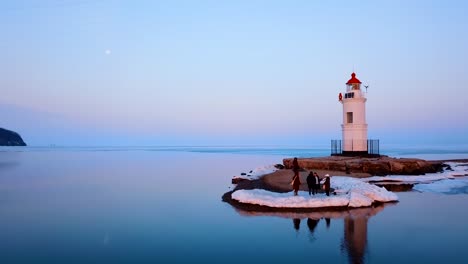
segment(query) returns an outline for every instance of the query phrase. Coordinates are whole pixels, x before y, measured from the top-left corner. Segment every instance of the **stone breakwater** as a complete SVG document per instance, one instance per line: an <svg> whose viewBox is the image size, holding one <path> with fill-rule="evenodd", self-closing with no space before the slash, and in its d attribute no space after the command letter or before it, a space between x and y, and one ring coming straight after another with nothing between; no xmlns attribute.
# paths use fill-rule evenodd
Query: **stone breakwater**
<svg viewBox="0 0 468 264"><path fill-rule="evenodd" d="M388 175L422 175L426 173L433 173L441 171L443 169L444 165L442 161L428 161L420 159L408 158L394 158L386 156L382 156L374 158L360 157L328 156L330 157L302 158L298 158L298 163L301 168L309 170L322 170L339 171L347 173L367 173L371 175L383 176ZM293 158L287 158L282 161L286 169L291 169Z"/></svg>

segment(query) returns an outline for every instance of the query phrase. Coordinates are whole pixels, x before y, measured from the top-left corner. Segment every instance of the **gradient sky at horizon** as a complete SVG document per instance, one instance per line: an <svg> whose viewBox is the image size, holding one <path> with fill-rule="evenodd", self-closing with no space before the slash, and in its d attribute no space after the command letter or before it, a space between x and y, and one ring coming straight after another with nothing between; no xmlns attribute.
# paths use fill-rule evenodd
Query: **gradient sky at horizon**
<svg viewBox="0 0 468 264"><path fill-rule="evenodd" d="M330 138L341 138L341 104L336 100L353 70L364 84L369 85L367 108L369 136L389 142L468 143L468 111L464 91L468 81L468 2L459 1L315 1L123 1L38 0L34 1L1 1L0 6L0 91L0 126L18 131L30 145L211 145L234 144L328 144Z"/></svg>

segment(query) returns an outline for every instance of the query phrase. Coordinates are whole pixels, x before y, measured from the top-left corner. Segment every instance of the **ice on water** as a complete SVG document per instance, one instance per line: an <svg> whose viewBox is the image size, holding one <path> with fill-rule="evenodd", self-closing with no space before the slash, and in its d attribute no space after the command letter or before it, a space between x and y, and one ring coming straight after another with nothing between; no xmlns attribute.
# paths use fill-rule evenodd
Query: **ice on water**
<svg viewBox="0 0 468 264"><path fill-rule="evenodd" d="M415 184L413 190L424 192L428 192L450 194L458 194L463 193L468 194L468 164L464 163L447 162L446 164L451 166L451 170L446 170L440 173L436 173L423 175L420 176L406 175L376 176L363 179L363 181L372 182L385 182L408 183Z"/></svg>

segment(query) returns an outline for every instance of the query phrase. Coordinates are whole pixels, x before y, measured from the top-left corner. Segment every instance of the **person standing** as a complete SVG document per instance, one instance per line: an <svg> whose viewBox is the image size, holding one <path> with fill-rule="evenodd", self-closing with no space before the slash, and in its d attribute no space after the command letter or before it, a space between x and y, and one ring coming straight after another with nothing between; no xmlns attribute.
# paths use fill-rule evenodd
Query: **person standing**
<svg viewBox="0 0 468 264"><path fill-rule="evenodd" d="M296 196L298 195L298 191L301 183L299 173L295 173L292 180L292 187L293 185L294 195Z"/></svg>
<svg viewBox="0 0 468 264"><path fill-rule="evenodd" d="M314 196L315 195L316 187L316 179L314 173L311 171L308 176L307 179L307 183L309 191L309 195L311 195L311 192Z"/></svg>
<svg viewBox="0 0 468 264"><path fill-rule="evenodd" d="M326 173L325 178L324 186L326 194L328 197L330 193L330 178L329 174L327 174Z"/></svg>
<svg viewBox="0 0 468 264"><path fill-rule="evenodd" d="M297 158L294 158L293 161L293 171L297 171L295 170L299 171L299 161L298 163Z"/></svg>
<svg viewBox="0 0 468 264"><path fill-rule="evenodd" d="M297 158L296 156L293 160L292 169L295 174L299 174L300 169Z"/></svg>
<svg viewBox="0 0 468 264"><path fill-rule="evenodd" d="M298 193L298 191L301 183L300 179L300 175L299 173L300 169L297 158L296 156L293 160L292 169L294 173L294 175L292 181L292 183L295 197Z"/></svg>
<svg viewBox="0 0 468 264"><path fill-rule="evenodd" d="M315 184L314 185L315 191L318 195L320 188L320 179L317 173L318 172L314 172L314 182Z"/></svg>

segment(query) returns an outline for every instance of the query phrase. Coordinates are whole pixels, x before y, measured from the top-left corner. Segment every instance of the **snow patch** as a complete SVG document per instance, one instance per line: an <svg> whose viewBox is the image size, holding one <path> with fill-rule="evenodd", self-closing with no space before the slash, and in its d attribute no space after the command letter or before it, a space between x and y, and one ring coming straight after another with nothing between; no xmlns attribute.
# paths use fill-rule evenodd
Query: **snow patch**
<svg viewBox="0 0 468 264"><path fill-rule="evenodd" d="M298 196L294 196L293 192L285 193L280 193L272 192L260 189L255 189L253 190L240 190L236 191L232 194L232 198L242 203L254 204L277 208L309 208L332 207L338 207L347 206L349 203L349 198L347 195L327 196L324 194L320 194L310 197L307 191L298 191Z"/></svg>
<svg viewBox="0 0 468 264"><path fill-rule="evenodd" d="M367 207L372 205L373 201L373 200L362 194L356 191L353 190L349 193L350 201L348 205L350 207L356 208L357 207Z"/></svg>
<svg viewBox="0 0 468 264"><path fill-rule="evenodd" d="M466 164L462 164L453 162L448 162L444 164L448 164L453 170L446 170L440 173L435 173L423 175L397 175L379 176L375 176L362 179L363 181L375 183L378 182L386 182L390 181L394 182L409 183L415 184L422 183L428 183L446 179L453 179L457 177L463 177L468 173Z"/></svg>
<svg viewBox="0 0 468 264"><path fill-rule="evenodd" d="M331 178L331 186L336 189L337 192L345 193L349 193L353 191L357 192L365 196L374 201L383 202L397 201L398 199L397 195L392 192L387 191L384 187L381 187L371 184L365 182L360 179L348 177L337 176Z"/></svg>
<svg viewBox="0 0 468 264"><path fill-rule="evenodd" d="M254 169L250 172L245 175L238 176L234 176L233 179L234 180L244 179L249 180L255 180L260 178L261 176L272 173L278 170L279 169L274 166L276 165L265 165L267 166L262 166Z"/></svg>
<svg viewBox="0 0 468 264"><path fill-rule="evenodd" d="M374 183L383 182L387 182L410 183L414 183L412 184L421 183L427 183L445 179L453 178L455 177L449 174L441 173L442 174L438 174L416 175L399 175L379 176L375 176L367 178L362 179L363 181L368 182Z"/></svg>
<svg viewBox="0 0 468 264"><path fill-rule="evenodd" d="M413 190L424 192L428 192L448 194L456 194L463 193L468 194L468 172L468 164L464 163L448 162L444 164L450 165L451 170L446 170L440 173L435 173L417 176L411 175L402 175L376 176L363 179L363 181L373 183L402 183L414 184Z"/></svg>
<svg viewBox="0 0 468 264"><path fill-rule="evenodd" d="M338 176L340 177L332 177L331 182L331 187L335 188L337 194L328 196L322 193L313 196L309 196L308 192L302 191L298 191L298 196L294 196L293 192L283 193L277 193L259 189L249 190L239 190L232 193L232 198L242 203L254 204L276 208L311 208L334 207L364 207L372 205L373 201L382 202L398 201L398 197L393 193L388 191L384 188L373 185L354 178Z"/></svg>

